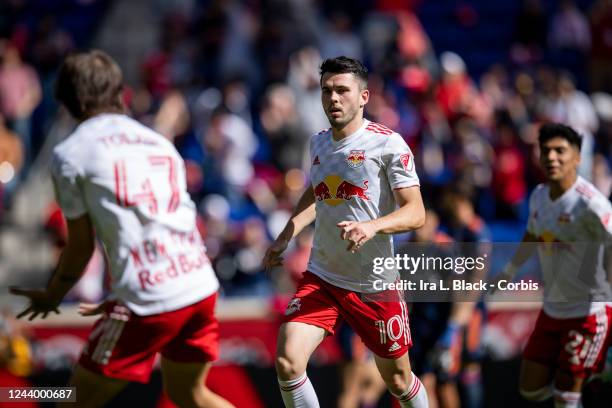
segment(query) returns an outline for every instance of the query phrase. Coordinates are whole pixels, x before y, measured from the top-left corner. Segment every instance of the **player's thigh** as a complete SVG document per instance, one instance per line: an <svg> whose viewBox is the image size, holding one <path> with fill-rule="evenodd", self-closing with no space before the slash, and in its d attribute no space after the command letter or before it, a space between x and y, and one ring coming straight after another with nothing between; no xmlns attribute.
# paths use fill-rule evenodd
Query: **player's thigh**
<svg viewBox="0 0 612 408"><path fill-rule="evenodd" d="M288 322L281 325L279 332L277 344L277 359L284 359L288 360L293 364L305 367L310 356L326 336L326 330L321 327L306 323L298 322Z"/></svg>
<svg viewBox="0 0 612 408"><path fill-rule="evenodd" d="M72 403L59 404L58 407L102 407L126 387L129 383L128 381L106 377L86 369L80 365L76 365L75 369L71 378L69 386L75 387L77 400L76 404Z"/></svg>
<svg viewBox="0 0 612 408"><path fill-rule="evenodd" d="M520 389L524 391L535 391L550 385L554 375L553 369L548 365L538 362L523 358L521 364L519 384L520 384Z"/></svg>

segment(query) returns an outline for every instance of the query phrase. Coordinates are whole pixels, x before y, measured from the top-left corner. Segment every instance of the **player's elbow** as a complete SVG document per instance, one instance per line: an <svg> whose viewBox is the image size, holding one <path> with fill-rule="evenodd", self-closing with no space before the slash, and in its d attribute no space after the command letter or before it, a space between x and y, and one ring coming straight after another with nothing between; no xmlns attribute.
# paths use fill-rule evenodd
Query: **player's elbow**
<svg viewBox="0 0 612 408"><path fill-rule="evenodd" d="M411 230L415 230L420 228L425 224L426 214L424 209L422 205L418 206L412 214L411 221L412 221L409 229Z"/></svg>

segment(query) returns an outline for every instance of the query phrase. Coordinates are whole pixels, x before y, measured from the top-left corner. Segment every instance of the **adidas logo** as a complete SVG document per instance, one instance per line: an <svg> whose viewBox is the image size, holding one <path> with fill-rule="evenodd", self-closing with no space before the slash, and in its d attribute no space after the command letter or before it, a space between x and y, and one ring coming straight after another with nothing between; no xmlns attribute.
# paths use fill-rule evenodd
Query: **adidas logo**
<svg viewBox="0 0 612 408"><path fill-rule="evenodd" d="M397 350L400 349L400 345L396 342L395 341L389 349L389 352L392 352Z"/></svg>
<svg viewBox="0 0 612 408"><path fill-rule="evenodd" d="M316 156L315 157L312 164L313 166L315 165L319 165L320 163L318 155Z"/></svg>

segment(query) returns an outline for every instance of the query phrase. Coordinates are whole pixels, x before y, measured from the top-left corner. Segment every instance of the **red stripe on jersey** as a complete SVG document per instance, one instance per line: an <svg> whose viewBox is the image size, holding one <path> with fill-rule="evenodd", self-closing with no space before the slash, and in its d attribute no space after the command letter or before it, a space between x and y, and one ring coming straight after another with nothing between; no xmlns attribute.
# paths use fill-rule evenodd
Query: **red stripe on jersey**
<svg viewBox="0 0 612 408"><path fill-rule="evenodd" d="M385 126L374 122L370 122L366 128L366 130L368 130L378 134L388 135L392 135L393 131Z"/></svg>
<svg viewBox="0 0 612 408"><path fill-rule="evenodd" d="M589 199L593 197L595 194L593 190L588 186L584 184L581 184L576 187L576 191L580 194Z"/></svg>

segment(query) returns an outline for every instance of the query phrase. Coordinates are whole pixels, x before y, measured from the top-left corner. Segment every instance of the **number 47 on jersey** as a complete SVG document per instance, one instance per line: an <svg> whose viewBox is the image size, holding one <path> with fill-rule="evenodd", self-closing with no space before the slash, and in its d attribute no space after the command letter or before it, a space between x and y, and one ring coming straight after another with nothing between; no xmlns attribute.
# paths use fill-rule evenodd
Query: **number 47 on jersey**
<svg viewBox="0 0 612 408"><path fill-rule="evenodd" d="M160 201L167 201L165 208L166 213L173 213L178 209L180 198L180 190L178 184L177 165L172 156L161 156L153 155L146 157L146 165L140 168L139 172L128 172L126 166L126 160L119 160L114 163L115 196L117 204L126 207L138 206L142 204L146 205L151 215L159 214ZM144 175L144 180L140 182L132 179L140 178ZM164 185L168 185L168 189L163 189Z"/></svg>

